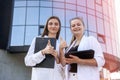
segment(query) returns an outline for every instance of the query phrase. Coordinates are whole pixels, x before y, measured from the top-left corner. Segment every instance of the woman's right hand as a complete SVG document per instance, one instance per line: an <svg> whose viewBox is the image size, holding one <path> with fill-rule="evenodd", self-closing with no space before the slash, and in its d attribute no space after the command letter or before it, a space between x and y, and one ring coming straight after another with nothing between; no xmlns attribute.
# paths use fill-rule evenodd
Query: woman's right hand
<svg viewBox="0 0 120 80"><path fill-rule="evenodd" d="M59 48L62 49L66 48L67 46L67 44L65 40L64 41L62 37L60 37L60 43Z"/></svg>
<svg viewBox="0 0 120 80"><path fill-rule="evenodd" d="M52 54L54 52L54 48L51 44L50 40L48 40L48 42L45 48L42 50L41 51L43 55L46 54Z"/></svg>

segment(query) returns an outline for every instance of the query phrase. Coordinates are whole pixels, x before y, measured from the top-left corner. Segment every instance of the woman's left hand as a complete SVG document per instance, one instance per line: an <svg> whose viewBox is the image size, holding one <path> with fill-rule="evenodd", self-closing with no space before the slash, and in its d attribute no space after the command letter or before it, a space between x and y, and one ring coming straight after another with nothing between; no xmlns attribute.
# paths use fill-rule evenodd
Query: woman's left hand
<svg viewBox="0 0 120 80"><path fill-rule="evenodd" d="M50 55L53 55L55 58L57 63L59 63L58 51L54 50L54 52Z"/></svg>
<svg viewBox="0 0 120 80"><path fill-rule="evenodd" d="M65 58L66 63L69 64L75 63L79 63L80 58L76 56L70 55L69 54L70 58Z"/></svg>

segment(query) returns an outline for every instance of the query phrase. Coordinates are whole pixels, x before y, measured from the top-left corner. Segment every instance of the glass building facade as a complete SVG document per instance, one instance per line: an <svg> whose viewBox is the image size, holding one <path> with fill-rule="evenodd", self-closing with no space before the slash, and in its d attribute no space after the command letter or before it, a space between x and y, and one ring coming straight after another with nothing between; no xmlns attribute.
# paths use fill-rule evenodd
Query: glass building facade
<svg viewBox="0 0 120 80"><path fill-rule="evenodd" d="M41 35L42 32L45 24L47 20L50 16L58 16L60 19L62 24L61 28L61 32L60 35L69 43L72 36L70 29L69 20L72 18L77 17L81 17L85 23L86 29L84 34L89 36L91 35L96 37L100 43L105 54L106 53L111 54L115 56L120 57L119 50L118 38L118 34L116 22L114 4L114 0L14 0L14 6L13 19L11 31L10 40L9 46L19 46L23 47L27 45L30 45L32 40L35 36Z"/></svg>

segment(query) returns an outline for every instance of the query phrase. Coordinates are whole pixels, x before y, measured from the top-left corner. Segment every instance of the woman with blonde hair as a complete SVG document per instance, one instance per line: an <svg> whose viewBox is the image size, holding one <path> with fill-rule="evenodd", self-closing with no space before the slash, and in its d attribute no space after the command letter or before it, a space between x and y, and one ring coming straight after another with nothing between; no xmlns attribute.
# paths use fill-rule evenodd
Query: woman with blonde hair
<svg viewBox="0 0 120 80"><path fill-rule="evenodd" d="M65 66L66 64L66 80L100 80L99 71L99 69L103 66L105 62L101 46L100 45L100 44L95 37L91 36L88 36L90 37L84 35L85 27L84 23L82 19L78 17L71 19L70 22L70 28L73 35L72 39L71 40L70 46L65 50L67 51L64 51L65 46L66 48L66 43L65 41L61 39L60 48L60 60L62 65ZM66 53L74 51L78 51L89 50L91 49L94 50L94 57L91 59L83 59L76 56L70 55L69 57L71 58L65 58L64 55Z"/></svg>

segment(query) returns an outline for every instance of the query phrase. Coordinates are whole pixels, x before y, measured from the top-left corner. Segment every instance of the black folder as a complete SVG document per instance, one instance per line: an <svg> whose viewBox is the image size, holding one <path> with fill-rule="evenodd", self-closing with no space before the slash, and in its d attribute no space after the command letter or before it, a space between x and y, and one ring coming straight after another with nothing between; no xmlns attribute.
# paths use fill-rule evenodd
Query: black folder
<svg viewBox="0 0 120 80"><path fill-rule="evenodd" d="M70 58L69 54L70 55L73 55L78 57L82 59L92 59L94 56L94 50L90 49L90 50L77 51L74 51L66 53L65 56L66 58Z"/></svg>
<svg viewBox="0 0 120 80"><path fill-rule="evenodd" d="M48 42L49 39L51 43L51 44L54 48L55 50L56 48L56 39L54 38L47 38L37 37L36 40L35 47L34 51L35 53L45 48ZM55 58L50 54L45 54L46 58L40 63L35 65L37 66L33 66L35 67L48 68L54 68Z"/></svg>

